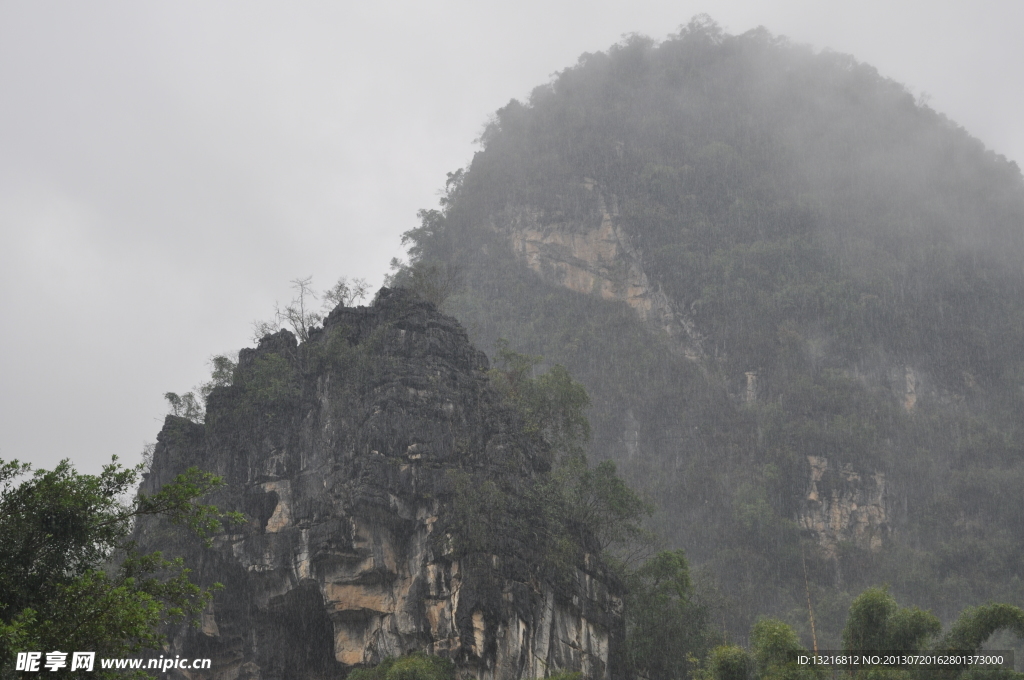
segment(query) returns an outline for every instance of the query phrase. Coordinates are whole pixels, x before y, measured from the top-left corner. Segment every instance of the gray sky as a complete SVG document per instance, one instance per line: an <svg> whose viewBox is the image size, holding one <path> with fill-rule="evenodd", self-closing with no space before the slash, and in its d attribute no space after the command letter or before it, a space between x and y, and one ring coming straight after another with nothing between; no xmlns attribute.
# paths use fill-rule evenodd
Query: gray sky
<svg viewBox="0 0 1024 680"><path fill-rule="evenodd" d="M310 274L322 289L344 274L380 283L390 258L400 254L399 235L416 224L416 209L434 206L446 172L466 165L487 117L513 97L521 98L586 52L603 50L633 31L661 39L704 11L734 34L760 25L800 42L846 52L911 88L999 153L1024 164L1024 2L990 2L772 0L546 1L330 2L56 2L4 0L0 4L0 429L0 455L47 467L68 456L83 471L95 472L113 453L132 463L160 428L166 391L186 391L207 377L209 356L251 344L251 323L290 298L289 280Z"/></svg>

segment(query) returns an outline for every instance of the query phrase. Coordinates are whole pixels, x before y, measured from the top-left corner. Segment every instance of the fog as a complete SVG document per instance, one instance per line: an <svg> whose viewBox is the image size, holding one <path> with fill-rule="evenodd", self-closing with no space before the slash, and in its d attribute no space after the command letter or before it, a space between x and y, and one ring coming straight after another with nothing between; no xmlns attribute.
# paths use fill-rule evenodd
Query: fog
<svg viewBox="0 0 1024 680"><path fill-rule="evenodd" d="M859 2L838 5L811 1L747 2L394 3L390 5L323 3L6 3L0 6L0 304L4 321L0 344L0 459L18 458L46 468L68 456L84 471L94 471L113 454L134 463L165 414L164 391L186 391L205 378L209 356L251 344L252 321L270 316L275 301L289 300L289 280L310 275L324 289L340 275L365 278L377 287L418 209L435 205L446 172L467 164L488 116L514 96L522 98L584 52L602 50L634 31L661 40L699 12L707 12L731 34L761 26L799 42L849 53L910 88L1001 154L1023 163L1024 47L1016 34L1024 18L1024 6L1011 2L960 4Z"/></svg>

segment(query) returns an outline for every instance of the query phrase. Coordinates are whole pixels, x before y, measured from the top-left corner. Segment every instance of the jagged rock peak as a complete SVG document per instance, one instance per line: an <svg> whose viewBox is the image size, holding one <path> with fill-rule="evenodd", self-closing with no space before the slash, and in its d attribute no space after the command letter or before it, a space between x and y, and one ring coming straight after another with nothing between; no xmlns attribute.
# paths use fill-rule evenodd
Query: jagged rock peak
<svg viewBox="0 0 1024 680"><path fill-rule="evenodd" d="M248 523L216 538L210 549L157 521L141 522L136 533L142 547L184 555L200 583L224 583L198 630L184 627L174 633L170 653L215 659L209 678L341 678L351 669L418 649L453 659L462 678L524 680L563 670L582 671L591 678L613 678L609 659L622 636L621 589L596 558L588 556L556 583L539 566L544 560L537 547L510 534L493 554L458 552L448 531L447 514L459 473L497 480L508 489L526 488L550 466L550 452L538 436L525 432L519 415L505 404L486 378L487 357L472 346L459 323L407 291L384 288L370 307L338 308L301 344L286 330L263 338L256 349L241 350L234 383L210 394L205 425L169 417L159 436L152 468L142 487L149 493L192 464L223 476L229 484L211 500L222 508L246 512Z"/></svg>

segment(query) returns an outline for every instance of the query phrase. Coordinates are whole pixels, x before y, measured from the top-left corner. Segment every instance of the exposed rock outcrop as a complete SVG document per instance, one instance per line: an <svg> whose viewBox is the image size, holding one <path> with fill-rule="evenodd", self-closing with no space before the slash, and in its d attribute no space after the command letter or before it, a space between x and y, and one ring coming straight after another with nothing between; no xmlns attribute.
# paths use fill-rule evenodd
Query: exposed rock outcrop
<svg viewBox="0 0 1024 680"><path fill-rule="evenodd" d="M594 195L597 215L593 225L580 222L558 222L542 225L540 212L523 207L505 216L497 228L506 234L517 257L546 281L580 293L595 295L603 299L625 301L648 326L665 332L682 354L693 360L701 357L700 337L691 321L675 307L660 285L651 281L644 269L641 254L619 222L616 201L613 195L610 209L593 180L586 180L582 186Z"/></svg>
<svg viewBox="0 0 1024 680"><path fill-rule="evenodd" d="M526 486L551 465L542 440L524 433L516 413L504 405L486 378L487 358L471 346L459 323L403 292L383 289L371 308L337 308L301 347L287 330L264 338L257 350L242 350L234 386L217 389L209 399L205 426L168 416L142 491L152 491L192 464L223 476L229 484L212 500L222 508L244 510L250 523L219 536L208 550L157 521L141 524L137 535L143 546L184 554L202 583L224 583L198 629L184 627L174 635L169 653L215 659L212 672L194 672L189 678L339 678L352 668L418 649L453 659L462 678L521 680L564 670L582 671L589 678L614 678L609 660L622 637L621 589L596 558L587 556L557 584L543 574L535 547L510 542L501 554L459 554L446 530L446 507L454 492L452 474L470 469Z"/></svg>
<svg viewBox="0 0 1024 680"><path fill-rule="evenodd" d="M848 467L838 468L824 457L807 456L810 469L808 493L798 515L799 526L812 533L827 558L836 558L840 542L847 542L860 548L875 551L879 550L889 532L889 514L887 510L887 494L885 474L879 471L865 476Z"/></svg>

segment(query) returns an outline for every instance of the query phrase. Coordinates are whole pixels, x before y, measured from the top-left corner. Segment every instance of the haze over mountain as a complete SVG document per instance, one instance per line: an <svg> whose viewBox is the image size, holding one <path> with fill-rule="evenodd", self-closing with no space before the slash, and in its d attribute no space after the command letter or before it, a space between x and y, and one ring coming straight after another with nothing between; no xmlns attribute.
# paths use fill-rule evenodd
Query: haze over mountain
<svg viewBox="0 0 1024 680"><path fill-rule="evenodd" d="M586 51L602 50L632 31L661 39L698 12L708 11L732 33L764 25L778 35L851 54L910 87L990 146L1019 162L1024 158L1024 132L1018 113L1024 106L1024 43L1017 39L1024 4L1000 0L971 3L787 0L717 0L714 4L657 0L484 3L453 0L427 5L406 0L385 4L294 2L136 4L109 0L72 5L44 2L0 2L0 214L0 312L11 322L0 343L0 454L51 466L66 456L96 473L113 453L135 461L164 413L163 392L185 390L205 378L209 355L250 342L250 323L290 296L289 280L310 275L323 288L345 273L378 283L418 208L432 203L443 172L467 163L487 116L514 96L521 97Z"/></svg>
<svg viewBox="0 0 1024 680"><path fill-rule="evenodd" d="M0 462L22 457L40 468L68 455L86 471L155 427L150 420L163 393L172 411L146 450L141 496L117 501L135 474L109 467L104 478L72 473L70 464L4 488L0 677L20 649L86 630L107 647L213 659L212 677L393 679L433 668L445 680L818 678L820 669L796 669L790 653L806 648L975 651L1024 639L1024 181L1019 136L1008 125L1021 8L996 4L1001 21L935 6L908 21L906 5L823 8L788 0L776 26L852 51L857 58L747 27L771 14L722 3L726 18L743 17L735 34L701 14L664 39L619 32L663 23L664 6L71 8L53 15L44 4L0 8L0 306L12 328L0 340ZM200 587L226 587L210 599L192 599L199 626L174 621L173 608L137 619L133 634L120 625L163 588L119 541L181 557ZM218 487L209 500L232 513L205 545L164 515L159 488L186 504ZM270 292L291 277L299 293L273 320L251 324L256 346L210 359L214 372L190 394L205 357L246 343L252 317L267 318ZM369 306L354 306L449 168L438 206L421 211ZM937 55L885 62L894 45L908 54L943 25ZM995 669L942 668L941 678L1024 677ZM888 36L890 49L843 42L844 35ZM934 669L885 671L885 677L935 679ZM342 272L345 277L314 304L309 272L319 289ZM74 589L95 579L98 608ZM933 100L925 91L937 82L962 81ZM459 170L474 129L479 151ZM180 472L211 486L170 484ZM4 480L25 472L16 462L3 466Z"/></svg>
<svg viewBox="0 0 1024 680"><path fill-rule="evenodd" d="M994 599L1022 606L1024 441L1024 185L1019 168L877 70L848 56L801 47L762 29L731 36L705 17L661 43L635 36L603 52L587 54L523 101L512 100L489 122L470 166L450 174L440 208L422 212L422 226L407 233L412 261L396 270L395 281L427 290L466 325L476 345L490 348L502 337L515 349L567 367L591 392L594 456L612 461L659 505L657 528L700 567L703 592L722 631L742 640L759 614L781 616L809 637L809 598L822 646L836 646L850 600L865 587L888 582L900 601L932 609L947 621L963 607Z"/></svg>

